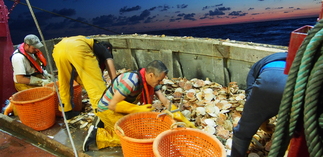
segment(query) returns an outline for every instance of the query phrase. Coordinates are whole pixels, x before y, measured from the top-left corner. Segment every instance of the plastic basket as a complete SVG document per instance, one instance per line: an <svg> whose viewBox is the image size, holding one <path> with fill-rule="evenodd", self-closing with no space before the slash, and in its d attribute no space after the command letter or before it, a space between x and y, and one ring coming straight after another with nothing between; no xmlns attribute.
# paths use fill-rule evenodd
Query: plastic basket
<svg viewBox="0 0 323 157"><path fill-rule="evenodd" d="M169 130L170 128L176 121L171 118L170 116L166 115L161 116L157 118L158 113L154 112L141 112L139 113L133 113L125 116L117 121L114 127L116 133L120 139L122 149L124 157L153 157L154 155L152 147L154 139L161 133L166 130Z"/></svg>
<svg viewBox="0 0 323 157"><path fill-rule="evenodd" d="M10 101L15 106L18 113L18 116L21 122L26 125L34 129L35 130L39 131L47 129L54 125L55 121L55 98L54 96L55 92L52 88L46 87L37 87L33 88L17 92L17 93L13 94Z"/></svg>
<svg viewBox="0 0 323 157"><path fill-rule="evenodd" d="M74 90L73 97L73 101L75 106L73 107L73 111L81 111L83 107L82 104L82 89L81 85L80 85L75 81L74 80L73 89ZM62 114L60 110L59 112L58 105L59 107L59 102L57 93L55 91L55 103L56 101L55 110L56 116L61 117L62 117ZM46 87L50 87L54 88L54 82L47 84ZM59 84L57 81L56 83L59 89Z"/></svg>
<svg viewBox="0 0 323 157"><path fill-rule="evenodd" d="M174 129L168 130L158 135L153 143L153 152L156 157L179 157L177 156L186 157L226 157L225 149L223 145L215 136L207 134L207 133L201 130L189 128L176 128Z"/></svg>

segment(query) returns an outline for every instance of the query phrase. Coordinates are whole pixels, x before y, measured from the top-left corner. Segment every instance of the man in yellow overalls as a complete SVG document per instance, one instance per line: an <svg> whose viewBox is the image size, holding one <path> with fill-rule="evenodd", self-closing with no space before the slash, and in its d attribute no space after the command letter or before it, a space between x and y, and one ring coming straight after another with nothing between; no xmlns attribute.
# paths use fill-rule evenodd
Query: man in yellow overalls
<svg viewBox="0 0 323 157"><path fill-rule="evenodd" d="M64 109L65 115L67 119L69 119L79 114L78 112L72 111L73 105L73 98L72 100L73 92L73 82L74 80L80 84L87 92L94 111L96 112L98 102L107 87L105 81L103 77L101 66L105 64L106 69L108 72L111 79L114 79L116 76L116 71L114 65L112 53L112 45L108 42L99 42L93 39L82 36L73 36L71 37L63 38L59 43L54 46L53 55L52 53L58 72L59 92ZM59 105L59 110L62 111L61 107Z"/></svg>

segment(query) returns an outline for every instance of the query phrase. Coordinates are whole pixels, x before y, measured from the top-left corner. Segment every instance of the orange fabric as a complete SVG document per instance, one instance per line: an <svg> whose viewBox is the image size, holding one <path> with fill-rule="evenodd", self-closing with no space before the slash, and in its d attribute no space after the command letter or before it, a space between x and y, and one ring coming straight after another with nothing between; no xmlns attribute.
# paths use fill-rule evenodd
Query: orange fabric
<svg viewBox="0 0 323 157"><path fill-rule="evenodd" d="M34 60L31 56L26 53L23 47L24 47L24 43L22 43L18 48L21 53L27 58L36 69L38 72L43 73L43 71L40 64L38 64L36 60ZM47 62L41 51L39 51L35 53L36 57L41 61L39 62L42 62L45 67L47 64Z"/></svg>
<svg viewBox="0 0 323 157"><path fill-rule="evenodd" d="M155 94L154 88L147 84L145 76L146 71L145 68L142 68L139 72L142 78L143 86L141 97L141 103L146 104L152 104L154 94Z"/></svg>

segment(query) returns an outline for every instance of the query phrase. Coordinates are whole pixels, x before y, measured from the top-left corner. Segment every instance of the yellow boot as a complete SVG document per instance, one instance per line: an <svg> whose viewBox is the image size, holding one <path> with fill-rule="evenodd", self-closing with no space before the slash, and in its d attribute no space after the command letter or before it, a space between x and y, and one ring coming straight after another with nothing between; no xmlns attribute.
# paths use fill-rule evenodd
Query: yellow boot
<svg viewBox="0 0 323 157"><path fill-rule="evenodd" d="M116 122L120 119L126 115L118 113L111 111L113 110L108 110L106 111L97 113L98 116L104 124L104 128L98 128L96 138L96 142L98 149L103 149L101 148L120 146L121 144L120 145L120 140L119 138L114 131L114 126Z"/></svg>

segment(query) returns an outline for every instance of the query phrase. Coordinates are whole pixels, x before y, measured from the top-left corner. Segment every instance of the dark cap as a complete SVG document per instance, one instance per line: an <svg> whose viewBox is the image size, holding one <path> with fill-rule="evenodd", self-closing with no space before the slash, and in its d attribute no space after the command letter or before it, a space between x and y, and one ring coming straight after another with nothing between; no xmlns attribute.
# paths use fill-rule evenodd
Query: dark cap
<svg viewBox="0 0 323 157"><path fill-rule="evenodd" d="M32 34L27 35L24 39L24 43L28 44L29 45L34 46L34 47L39 49L39 48L43 47L43 44L42 44L37 36Z"/></svg>

